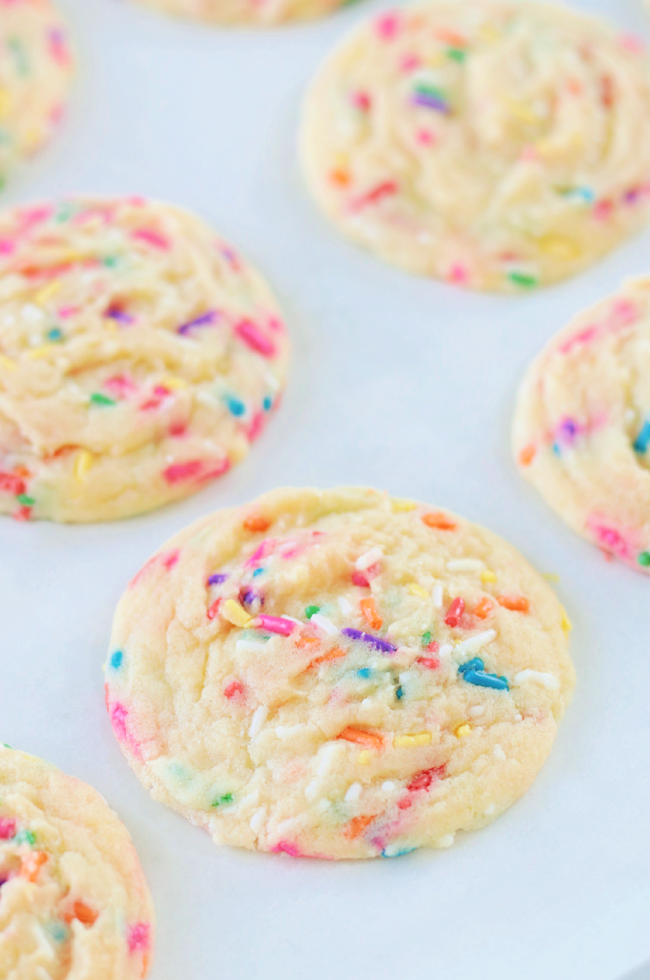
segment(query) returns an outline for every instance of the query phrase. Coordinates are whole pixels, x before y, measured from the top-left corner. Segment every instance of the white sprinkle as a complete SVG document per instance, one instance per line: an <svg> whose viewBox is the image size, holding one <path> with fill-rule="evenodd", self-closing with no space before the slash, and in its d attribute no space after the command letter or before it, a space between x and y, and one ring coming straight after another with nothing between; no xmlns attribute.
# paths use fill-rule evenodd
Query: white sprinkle
<svg viewBox="0 0 650 980"><path fill-rule="evenodd" d="M249 738L255 738L260 733L269 714L269 708L264 705L259 705L253 715L252 721L248 732Z"/></svg>
<svg viewBox="0 0 650 980"><path fill-rule="evenodd" d="M304 724L297 724L289 727L281 726L277 726L274 731L277 737L282 740L287 739L303 731L307 726Z"/></svg>
<svg viewBox="0 0 650 980"><path fill-rule="evenodd" d="M363 571L375 564L383 558L383 551L380 547L375 547L359 557L355 563L355 568L360 571Z"/></svg>
<svg viewBox="0 0 650 980"><path fill-rule="evenodd" d="M496 805L494 804L490 804L484 811L484 815L486 816L490 816L494 814L496 810Z"/></svg>
<svg viewBox="0 0 650 980"><path fill-rule="evenodd" d="M344 615L348 616L353 613L353 607L351 603L344 597L338 597L338 603L340 608Z"/></svg>
<svg viewBox="0 0 650 980"><path fill-rule="evenodd" d="M365 697L361 702L361 706L364 707L368 707L373 705L373 699L369 697Z"/></svg>
<svg viewBox="0 0 650 980"><path fill-rule="evenodd" d="M323 776L327 774L336 757L344 750L340 742L329 742L318 751L318 759L317 776Z"/></svg>
<svg viewBox="0 0 650 980"><path fill-rule="evenodd" d="M240 653L259 654L265 652L265 644L246 640L238 640L236 643L236 652Z"/></svg>
<svg viewBox="0 0 650 980"><path fill-rule="evenodd" d="M344 802L353 802L359 799L361 795L362 791L362 783L356 782L351 784L346 793L344 797Z"/></svg>
<svg viewBox="0 0 650 980"><path fill-rule="evenodd" d="M290 616L283 613L281 617L282 618L287 620L291 622L293 622L299 626L303 626L304 625L303 621L300 620Z"/></svg>
<svg viewBox="0 0 650 980"><path fill-rule="evenodd" d="M276 832L280 837L284 837L288 833L290 833L302 826L305 821L305 815L303 814L297 817L288 818L277 825Z"/></svg>
<svg viewBox="0 0 650 980"><path fill-rule="evenodd" d="M314 614L311 618L311 622L313 623L325 632L331 635L338 634L339 630L332 622L330 619L319 614Z"/></svg>
<svg viewBox="0 0 650 980"><path fill-rule="evenodd" d="M537 683L550 690L555 690L559 688L559 682L555 676L549 673L537 671L532 669L525 669L517 674L514 679L516 685L522 685L529 681Z"/></svg>
<svg viewBox="0 0 650 980"><path fill-rule="evenodd" d="M454 649L451 644L443 644L440 648L438 652L438 657L446 657L450 656Z"/></svg>
<svg viewBox="0 0 650 980"><path fill-rule="evenodd" d="M493 755L501 761L505 761L507 757L505 752L500 745L496 745L493 750Z"/></svg>
<svg viewBox="0 0 650 980"><path fill-rule="evenodd" d="M451 572L480 572L485 570L486 566L483 560L467 558L448 561L446 565L447 570Z"/></svg>
<svg viewBox="0 0 650 980"><path fill-rule="evenodd" d="M470 717L474 718L479 717L485 713L485 707L478 705L470 707L468 713Z"/></svg>
<svg viewBox="0 0 650 980"><path fill-rule="evenodd" d="M21 315L23 319L32 324L40 324L45 318L45 314L41 308L34 304L29 303L24 305L21 309Z"/></svg>
<svg viewBox="0 0 650 980"><path fill-rule="evenodd" d="M305 796L309 801L316 799L316 797L320 795L320 792L322 788L321 784L321 780L319 778L315 778L309 783L305 789Z"/></svg>
<svg viewBox="0 0 650 980"><path fill-rule="evenodd" d="M454 654L460 654L473 653L481 649L492 642L496 638L497 634L495 630L491 629L482 632L456 645L454 650Z"/></svg>
<svg viewBox="0 0 650 980"><path fill-rule="evenodd" d="M257 835L266 821L267 811L265 807L262 807L255 812L250 820L249 824L254 833Z"/></svg>
<svg viewBox="0 0 650 980"><path fill-rule="evenodd" d="M433 606L437 609L441 609L443 604L443 588L441 584L436 584L433 589L432 594Z"/></svg>
<svg viewBox="0 0 650 980"><path fill-rule="evenodd" d="M517 713L514 717L514 721L516 722L520 722L523 721L523 716L519 713Z"/></svg>
<svg viewBox="0 0 650 980"><path fill-rule="evenodd" d="M453 845L455 836L453 833L449 833L440 838L435 842L438 847L443 848L447 848Z"/></svg>
<svg viewBox="0 0 650 980"><path fill-rule="evenodd" d="M274 392L278 390L280 386L279 380L272 374L267 372L265 376L265 379L268 385Z"/></svg>
<svg viewBox="0 0 650 980"><path fill-rule="evenodd" d="M387 781L382 784L381 788L383 792L390 793L394 792L396 788L396 784L391 781Z"/></svg>
<svg viewBox="0 0 650 980"><path fill-rule="evenodd" d="M207 391L197 391L194 396L196 400L200 403L205 405L211 408L218 402L218 398L214 395Z"/></svg>

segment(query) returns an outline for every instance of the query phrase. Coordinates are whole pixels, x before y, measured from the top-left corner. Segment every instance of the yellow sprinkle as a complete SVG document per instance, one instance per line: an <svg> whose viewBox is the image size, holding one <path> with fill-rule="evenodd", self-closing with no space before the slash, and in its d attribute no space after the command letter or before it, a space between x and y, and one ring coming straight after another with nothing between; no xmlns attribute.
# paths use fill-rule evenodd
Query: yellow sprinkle
<svg viewBox="0 0 650 980"><path fill-rule="evenodd" d="M359 765L369 765L371 758L371 754L369 750L363 750L359 755L357 760Z"/></svg>
<svg viewBox="0 0 650 980"><path fill-rule="evenodd" d="M561 581L560 575L553 573L542 573L542 577L546 579L549 583L556 584Z"/></svg>
<svg viewBox="0 0 650 980"><path fill-rule="evenodd" d="M540 250L544 253L561 260L566 260L575 259L581 256L582 252L581 248L575 242L570 239L560 235L548 234L539 239L538 243Z"/></svg>
<svg viewBox="0 0 650 980"><path fill-rule="evenodd" d="M61 289L61 285L60 281L53 281L53 282L44 287L35 295L34 300L37 305L42 306L50 299L54 297Z"/></svg>
<svg viewBox="0 0 650 980"><path fill-rule="evenodd" d="M160 384L171 390L183 389L187 387L187 383L184 379L173 376L167 376L161 380Z"/></svg>
<svg viewBox="0 0 650 980"><path fill-rule="evenodd" d="M539 122L539 116L528 106L522 103L511 101L509 107L512 114L523 121L532 124Z"/></svg>
<svg viewBox="0 0 650 980"><path fill-rule="evenodd" d="M492 569L487 569L481 572L481 581L485 583L492 583L496 582L497 578L496 574Z"/></svg>
<svg viewBox="0 0 650 980"><path fill-rule="evenodd" d="M572 629L572 624L565 610L562 606L562 616L561 625L564 632L568 634Z"/></svg>
<svg viewBox="0 0 650 980"><path fill-rule="evenodd" d="M221 611L221 616L234 625L242 628L248 625L253 620L243 607L236 601L232 599L228 599L224 604Z"/></svg>
<svg viewBox="0 0 650 980"><path fill-rule="evenodd" d="M9 114L11 110L13 101L11 95L7 89L0 89L0 119L6 118Z"/></svg>
<svg viewBox="0 0 650 980"><path fill-rule="evenodd" d="M416 509L417 505L415 502L406 499L392 498L391 501L392 508L394 513L404 512L408 512Z"/></svg>
<svg viewBox="0 0 650 980"><path fill-rule="evenodd" d="M483 41L487 43L493 43L500 39L501 35L501 32L491 25L485 25L480 30L480 36Z"/></svg>
<svg viewBox="0 0 650 980"><path fill-rule="evenodd" d="M16 371L17 367L16 363L12 360L4 355L0 355L0 368L9 371Z"/></svg>
<svg viewBox="0 0 650 980"><path fill-rule="evenodd" d="M52 350L55 345L50 344L34 348L26 352L25 356L29 359L40 359L46 357L50 354Z"/></svg>
<svg viewBox="0 0 650 980"><path fill-rule="evenodd" d="M455 734L458 738L462 738L470 734L471 730L471 726L468 724L462 724L455 730Z"/></svg>
<svg viewBox="0 0 650 980"><path fill-rule="evenodd" d="M426 599L430 599L429 593L425 589L415 583L411 583L409 587L410 593L421 598Z"/></svg>
<svg viewBox="0 0 650 980"><path fill-rule="evenodd" d="M414 747L431 744L432 736L431 732L422 732L420 733L396 736L393 743L395 748L408 747Z"/></svg>
<svg viewBox="0 0 650 980"><path fill-rule="evenodd" d="M81 450L77 456L74 467L74 476L80 482L85 480L95 461L93 454L87 450Z"/></svg>

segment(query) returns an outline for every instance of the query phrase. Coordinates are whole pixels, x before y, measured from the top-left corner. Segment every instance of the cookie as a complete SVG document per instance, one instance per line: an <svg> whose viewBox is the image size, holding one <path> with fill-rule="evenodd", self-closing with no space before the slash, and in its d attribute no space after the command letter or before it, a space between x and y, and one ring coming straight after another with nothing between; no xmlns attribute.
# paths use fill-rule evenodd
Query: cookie
<svg viewBox="0 0 650 980"><path fill-rule="evenodd" d="M305 20L327 15L344 4L347 0L135 0L140 3L168 14L197 20L212 24L229 25L273 26L285 22Z"/></svg>
<svg viewBox="0 0 650 980"><path fill-rule="evenodd" d="M520 387L513 428L513 447L521 473L537 488L550 506L578 533L639 572L650 573L650 276L627 282L617 294L578 315L531 364Z"/></svg>
<svg viewBox="0 0 650 980"><path fill-rule="evenodd" d="M280 396L287 370L288 339L275 301L264 281L238 254L198 218L171 206L135 199L74 201L10 210L0 214L0 511L21 519L44 518L67 522L103 521L137 514L193 493L239 461L263 429Z"/></svg>
<svg viewBox="0 0 650 980"><path fill-rule="evenodd" d="M7 176L21 159L31 156L50 136L60 119L68 89L73 66L66 30L59 14L49 0L7 0L1 2L0 31L0 190L4 185Z"/></svg>
<svg viewBox="0 0 650 980"><path fill-rule="evenodd" d="M646 223L650 213L650 63L639 42L602 21L560 5L504 0L436 0L382 14L358 30L331 55L313 83L303 114L302 150L305 172L315 200L340 231L387 262L467 288L516 293L561 280L589 266Z"/></svg>
<svg viewBox="0 0 650 980"><path fill-rule="evenodd" d="M138 980L147 974L154 931L152 903L141 867L126 829L96 790L35 757L0 746L0 974L10 980L60 979L74 976L75 980Z"/></svg>
<svg viewBox="0 0 650 980"><path fill-rule="evenodd" d="M113 729L132 767L153 796L208 830L216 842L294 855L337 859L398 855L422 846L447 847L458 831L484 827L527 790L550 750L575 681L567 644L568 621L551 588L512 547L490 532L448 512L361 488L330 490L280 489L244 506L210 515L170 540L135 577L118 606L106 670L106 700Z"/></svg>

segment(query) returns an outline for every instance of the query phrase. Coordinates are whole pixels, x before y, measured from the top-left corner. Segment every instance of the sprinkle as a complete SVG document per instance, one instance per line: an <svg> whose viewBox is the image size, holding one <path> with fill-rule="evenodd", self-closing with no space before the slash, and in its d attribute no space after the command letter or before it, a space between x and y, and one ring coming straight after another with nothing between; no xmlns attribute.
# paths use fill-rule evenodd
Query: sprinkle
<svg viewBox="0 0 650 980"><path fill-rule="evenodd" d="M326 633L330 635L336 635L339 631L337 627L333 624L331 620L317 613L312 615L311 622L321 629Z"/></svg>
<svg viewBox="0 0 650 980"><path fill-rule="evenodd" d="M21 494L17 496L17 502L22 506L28 508L32 508L36 503L35 499L31 497L26 494Z"/></svg>
<svg viewBox="0 0 650 980"><path fill-rule="evenodd" d="M212 807L216 807L222 805L227 805L233 802L233 793L228 793L223 795L216 800L212 803Z"/></svg>
<svg viewBox="0 0 650 980"><path fill-rule="evenodd" d="M355 562L355 568L360 571L365 571L382 559L384 556L383 552L381 548L376 547L361 555Z"/></svg>
<svg viewBox="0 0 650 980"><path fill-rule="evenodd" d="M650 566L650 552L645 551L640 554L638 558L638 562L642 567L646 567ZM564 619L567 619L566 614L564 614ZM563 629L564 627L564 621L563 623ZM570 629L570 622L569 627Z"/></svg>
<svg viewBox="0 0 650 980"><path fill-rule="evenodd" d="M491 629L475 635L460 643L455 648L455 653L473 653L481 649L492 642L496 638L497 634L495 630Z"/></svg>
<svg viewBox="0 0 650 980"><path fill-rule="evenodd" d="M43 345L31 349L24 355L29 359L35 360L38 359L42 359L50 355L51 349L51 345Z"/></svg>
<svg viewBox="0 0 650 980"><path fill-rule="evenodd" d="M117 401L101 393L93 393L90 397L90 403L100 406L115 406Z"/></svg>
<svg viewBox="0 0 650 980"><path fill-rule="evenodd" d="M26 845L33 847L36 842L36 835L32 830L24 829L17 833L13 840L16 845Z"/></svg>
<svg viewBox="0 0 650 980"><path fill-rule="evenodd" d="M231 700L239 695L243 694L244 689L243 684L239 681L235 680L226 685L224 689L224 695L227 699Z"/></svg>
<svg viewBox="0 0 650 980"><path fill-rule="evenodd" d="M17 366L15 362L9 358L5 356L0 354L0 368L12 372L17 370Z"/></svg>
<svg viewBox="0 0 650 980"><path fill-rule="evenodd" d="M366 746L366 747L376 749L381 749L384 743L384 739L380 734L354 728L355 727L346 727L337 737L338 740L343 740Z"/></svg>
<svg viewBox="0 0 650 980"><path fill-rule="evenodd" d="M542 672L531 669L525 669L517 674L514 679L514 683L518 685L524 684L528 681L535 682L550 690L555 690L559 688L559 682L555 676L546 672Z"/></svg>
<svg viewBox="0 0 650 980"><path fill-rule="evenodd" d="M468 713L470 717L475 718L482 716L485 712L485 708L483 706L477 705L469 708Z"/></svg>
<svg viewBox="0 0 650 980"><path fill-rule="evenodd" d="M456 524L444 514L439 512L434 513L428 513L422 516L422 520L425 525L431 528L442 530L456 530Z"/></svg>
<svg viewBox="0 0 650 980"><path fill-rule="evenodd" d="M226 396L225 401L227 407L231 414L236 417L240 417L245 414L246 408L245 403L233 396Z"/></svg>
<svg viewBox="0 0 650 980"><path fill-rule="evenodd" d="M350 803L348 802L353 802L359 799L361 795L362 791L362 783L356 782L351 784L344 796L344 801Z"/></svg>
<svg viewBox="0 0 650 980"><path fill-rule="evenodd" d="M364 617L372 629L379 629L383 626L383 621L376 607L375 600L371 597L362 599L359 604Z"/></svg>
<svg viewBox="0 0 650 980"><path fill-rule="evenodd" d="M80 451L76 458L74 466L74 476L79 482L83 482L86 478L95 461L95 458L92 453L85 449Z"/></svg>
<svg viewBox="0 0 650 980"><path fill-rule="evenodd" d="M318 613L321 607L314 605L310 605L305 608L305 615L307 619L311 619L314 615Z"/></svg>
<svg viewBox="0 0 650 980"><path fill-rule="evenodd" d="M259 626L268 631L279 635L288 636L296 629L296 623L292 620L282 617L278 617L267 615L260 615L254 619L254 626Z"/></svg>
<svg viewBox="0 0 650 980"><path fill-rule="evenodd" d="M486 619L490 613L493 607L493 603L487 597L483 597L474 609L473 614L480 619Z"/></svg>
<svg viewBox="0 0 650 980"><path fill-rule="evenodd" d="M190 333L193 329L209 325L215 323L219 317L218 311L214 310L205 313L183 324L177 328L177 333L183 336L185 336Z"/></svg>
<svg viewBox="0 0 650 980"><path fill-rule="evenodd" d="M538 280L535 276L519 272L513 271L508 273L507 278L515 285L525 288L535 288L538 284Z"/></svg>
<svg viewBox="0 0 650 980"><path fill-rule="evenodd" d="M446 52L447 57L459 63L463 63L466 59L467 53L466 51L460 48L449 48Z"/></svg>
<svg viewBox="0 0 650 980"><path fill-rule="evenodd" d="M357 839L375 819L375 815L363 815L357 817L350 821L344 833L345 836L351 839Z"/></svg>
<svg viewBox="0 0 650 980"><path fill-rule="evenodd" d="M13 838L16 833L16 820L11 818L0 817L0 840L8 840Z"/></svg>
<svg viewBox="0 0 650 980"><path fill-rule="evenodd" d="M467 559L460 559L448 561L446 565L447 570L451 572L482 572L485 568L485 564L482 560L469 558Z"/></svg>
<svg viewBox="0 0 650 980"><path fill-rule="evenodd" d="M432 634L429 629L422 634L421 638L421 642L422 646L427 646L431 643L432 639Z"/></svg>
<svg viewBox="0 0 650 980"><path fill-rule="evenodd" d="M261 516L251 515L243 521L243 528L253 533L263 533L268 530L272 523L267 519Z"/></svg>
<svg viewBox="0 0 650 980"><path fill-rule="evenodd" d="M228 579L228 574L224 573L215 573L210 575L206 583L210 586L222 584Z"/></svg>
<svg viewBox="0 0 650 980"><path fill-rule="evenodd" d="M355 211L360 210L369 205L378 203L383 199L397 194L399 190L399 186L395 180L388 180L380 183L370 190L353 201L350 205L350 210Z"/></svg>
<svg viewBox="0 0 650 980"><path fill-rule="evenodd" d="M538 242L540 250L544 253L561 260L566 260L577 259L582 255L582 251L577 243L566 237L557 235L550 234L542 237Z"/></svg>
<svg viewBox="0 0 650 980"><path fill-rule="evenodd" d="M423 588L414 582L409 585L409 591L411 594L427 600L430 598L429 593Z"/></svg>
<svg viewBox="0 0 650 980"><path fill-rule="evenodd" d="M401 700L404 696L404 691L402 686L401 685L397 687L395 691L395 695L397 700Z"/></svg>
<svg viewBox="0 0 650 980"><path fill-rule="evenodd" d="M128 927L128 931L127 942L130 953L141 951L145 952L149 950L151 941L150 935L151 931L149 923L139 922Z"/></svg>
<svg viewBox="0 0 650 980"><path fill-rule="evenodd" d="M441 609L443 605L443 589L442 585L438 584L434 586L432 594L433 601L433 605L435 609Z"/></svg>
<svg viewBox="0 0 650 980"><path fill-rule="evenodd" d="M123 662L123 652L119 650L113 653L110 658L109 664L112 669L117 670L122 666Z"/></svg>
<svg viewBox="0 0 650 980"><path fill-rule="evenodd" d="M243 607L236 601L232 599L228 599L223 605L221 612L221 617L236 626L243 628L253 621L252 619Z"/></svg>
<svg viewBox="0 0 650 980"><path fill-rule="evenodd" d="M337 647L311 661L309 665L309 669L313 668L327 662L333 661L341 658L347 655L346 651L341 648Z"/></svg>
<svg viewBox="0 0 650 980"><path fill-rule="evenodd" d="M461 738L465 737L471 733L471 726L468 724L462 724L456 728L455 733L456 737Z"/></svg>
<svg viewBox="0 0 650 980"><path fill-rule="evenodd" d="M158 232L152 229L146 229L137 229L130 234L133 239L150 245L161 250L169 250L170 244L167 238Z"/></svg>
<svg viewBox="0 0 650 980"><path fill-rule="evenodd" d="M449 104L440 90L432 86L420 84L415 87L415 91L411 98L412 103L445 114L449 114L450 110Z"/></svg>
<svg viewBox="0 0 650 980"><path fill-rule="evenodd" d="M343 634L354 640L365 642L379 650L386 653L396 653L397 647L385 640L367 633L351 628L347 627L340 631Z"/></svg>
<svg viewBox="0 0 650 980"><path fill-rule="evenodd" d="M497 597L497 602L503 607L511 611L516 611L526 613L529 611L529 600L522 596L507 596L503 595Z"/></svg>
<svg viewBox="0 0 650 980"><path fill-rule="evenodd" d="M633 444L634 451L639 454L645 454L647 451L650 444L650 420L646 420L641 430Z"/></svg>
<svg viewBox="0 0 650 980"><path fill-rule="evenodd" d="M357 761L359 765L369 765L371 760L371 753L367 750L363 750L359 755Z"/></svg>
<svg viewBox="0 0 650 980"><path fill-rule="evenodd" d="M505 752L500 745L496 745L493 750L493 755L501 761L505 761L507 757Z"/></svg>
<svg viewBox="0 0 650 980"><path fill-rule="evenodd" d="M268 358L274 357L276 353L275 345L270 341L252 321L246 320L242 320L235 328L235 334L250 348L256 352Z"/></svg>
<svg viewBox="0 0 650 980"><path fill-rule="evenodd" d="M458 626L465 609L465 603L464 599L457 597L452 601L444 621L449 627L454 628Z"/></svg>
<svg viewBox="0 0 650 980"><path fill-rule="evenodd" d="M569 633L572 629L572 624L563 606L562 608L562 612L561 627L565 633ZM647 564L650 564L650 555L648 555L649 560Z"/></svg>
<svg viewBox="0 0 650 980"><path fill-rule="evenodd" d="M395 748L417 747L430 744L432 740L432 732L421 732L414 734L408 734L395 737L393 743Z"/></svg>
<svg viewBox="0 0 650 980"><path fill-rule="evenodd" d="M528 445L519 452L518 459L521 466L529 466L536 454L536 447L533 445Z"/></svg>
<svg viewBox="0 0 650 980"><path fill-rule="evenodd" d="M458 666L458 671L463 677L465 681L474 685L492 688L499 690L509 690L509 685L507 679L485 671L483 661L479 658L474 658L464 664Z"/></svg>
<svg viewBox="0 0 650 980"><path fill-rule="evenodd" d="M261 731L269 715L269 708L264 705L259 705L255 712L254 712L248 734L251 739L256 737Z"/></svg>
<svg viewBox="0 0 650 980"><path fill-rule="evenodd" d="M351 615L353 612L353 607L347 598L343 597L338 597L338 603L342 613L347 616Z"/></svg>
<svg viewBox="0 0 650 980"><path fill-rule="evenodd" d="M446 764L421 771L411 780L407 786L407 790L412 792L429 789L431 785L444 777L446 770Z"/></svg>
<svg viewBox="0 0 650 980"><path fill-rule="evenodd" d="M219 610L222 600L221 598L217 598L210 606L207 611L207 617L209 620L213 620L217 614Z"/></svg>
<svg viewBox="0 0 650 980"><path fill-rule="evenodd" d="M203 462L200 460L190 460L184 463L174 464L168 467L163 471L163 475L168 482L173 484L197 477L203 472Z"/></svg>
<svg viewBox="0 0 650 980"><path fill-rule="evenodd" d="M391 498L391 504L392 510L396 513L414 511L417 507L417 503L407 499Z"/></svg>
<svg viewBox="0 0 650 980"><path fill-rule="evenodd" d="M48 302L48 300L54 297L61 290L61 282L56 280L43 287L34 297L34 301L37 305L41 306Z"/></svg>
<svg viewBox="0 0 650 980"><path fill-rule="evenodd" d="M485 569L481 574L481 581L485 583L492 583L496 582L497 578L496 573L490 569Z"/></svg>
<svg viewBox="0 0 650 980"><path fill-rule="evenodd" d="M251 828L256 835L259 833L266 821L267 815L267 811L265 807L260 807L253 815L249 824Z"/></svg>

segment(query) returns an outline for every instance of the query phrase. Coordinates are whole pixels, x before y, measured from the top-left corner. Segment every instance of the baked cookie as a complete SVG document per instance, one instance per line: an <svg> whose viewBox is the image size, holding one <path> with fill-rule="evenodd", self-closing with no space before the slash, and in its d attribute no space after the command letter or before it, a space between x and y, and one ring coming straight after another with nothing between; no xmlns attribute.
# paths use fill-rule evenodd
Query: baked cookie
<svg viewBox="0 0 650 980"><path fill-rule="evenodd" d="M448 847L457 831L484 827L527 790L550 750L574 684L563 611L550 587L513 548L490 532L454 515L367 489L344 488L330 491L281 489L248 505L210 515L172 539L136 576L118 606L106 671L107 704L113 728L132 767L153 796L207 829L216 842L299 856L348 859L398 855L421 846Z"/></svg>
<svg viewBox="0 0 650 980"><path fill-rule="evenodd" d="M60 16L49 0L0 0L0 190L4 185L7 175L21 159L32 155L50 136L62 114L73 66L65 28Z"/></svg>
<svg viewBox="0 0 650 980"><path fill-rule="evenodd" d="M327 15L349 0L135 0L140 3L171 15L189 18L213 24L230 25L273 26L285 22L305 20Z"/></svg>
<svg viewBox="0 0 650 980"><path fill-rule="evenodd" d="M96 790L39 759L5 747L0 747L0 975L8 980L62 980L67 977L84 980L138 980L148 973L154 930L151 899L138 858L125 828Z"/></svg>
<svg viewBox="0 0 650 980"><path fill-rule="evenodd" d="M176 208L135 198L119 200L82 200L11 210L0 214L0 511L22 519L31 517L73 522L110 520L136 514L189 495L239 461L262 430L285 382L289 343L275 301L262 278L198 218Z"/></svg>
<svg viewBox="0 0 650 980"><path fill-rule="evenodd" d="M436 0L382 14L359 29L335 51L316 78L305 106L301 150L309 185L318 204L344 234L390 263L468 288L497 291L523 291L560 280L587 267L647 222L650 211L650 62L639 43L605 22L560 5L512 0Z"/></svg>
<svg viewBox="0 0 650 980"><path fill-rule="evenodd" d="M514 422L513 445L520 470L556 512L578 533L640 572L650 573L650 277L627 282L618 294L579 314L567 328L560 332L530 366L520 388Z"/></svg>

